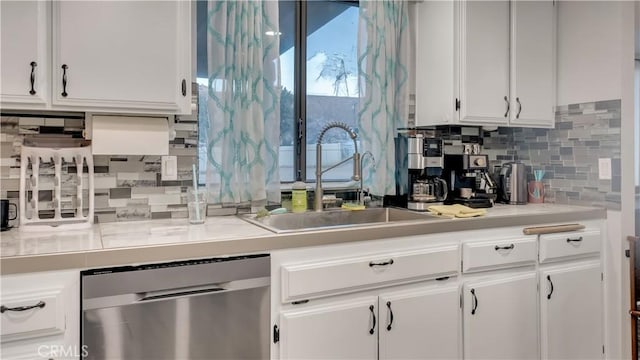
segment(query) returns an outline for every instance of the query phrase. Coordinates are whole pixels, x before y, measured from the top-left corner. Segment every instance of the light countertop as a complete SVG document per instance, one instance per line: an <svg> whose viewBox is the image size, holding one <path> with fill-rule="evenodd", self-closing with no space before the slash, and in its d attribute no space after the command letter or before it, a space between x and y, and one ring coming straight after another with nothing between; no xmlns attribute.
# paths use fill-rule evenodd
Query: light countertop
<svg viewBox="0 0 640 360"><path fill-rule="evenodd" d="M460 219L435 218L425 213L425 220L357 226L345 228L285 234L276 234L233 216L209 217L203 225L189 225L186 219L173 219L97 224L86 230L40 232L27 232L16 229L0 233L0 274L6 274L68 269L101 267L245 253L264 252L279 249L423 234L470 230L481 228L565 223L606 217L606 209L547 204L516 205L498 205L487 210L487 215L478 218Z"/></svg>

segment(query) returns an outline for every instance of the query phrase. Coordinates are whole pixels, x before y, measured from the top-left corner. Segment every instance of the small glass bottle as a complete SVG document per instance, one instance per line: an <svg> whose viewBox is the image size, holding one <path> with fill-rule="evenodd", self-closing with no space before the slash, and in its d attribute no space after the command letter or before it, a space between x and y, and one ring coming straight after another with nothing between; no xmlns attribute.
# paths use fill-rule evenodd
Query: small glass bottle
<svg viewBox="0 0 640 360"><path fill-rule="evenodd" d="M293 183L292 188L292 213L299 213L306 212L307 208L307 189L306 184L301 179L300 175L299 173L297 180Z"/></svg>

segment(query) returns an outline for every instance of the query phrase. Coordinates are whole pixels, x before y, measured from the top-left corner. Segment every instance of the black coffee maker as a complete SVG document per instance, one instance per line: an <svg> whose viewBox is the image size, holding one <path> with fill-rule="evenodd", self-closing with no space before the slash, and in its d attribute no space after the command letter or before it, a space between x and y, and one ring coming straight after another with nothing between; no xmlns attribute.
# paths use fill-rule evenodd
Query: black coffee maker
<svg viewBox="0 0 640 360"><path fill-rule="evenodd" d="M488 156L484 154L445 154L443 176L447 183L449 192L444 204L461 204L473 208L485 208L492 207L497 195L497 187L490 175L488 171Z"/></svg>
<svg viewBox="0 0 640 360"><path fill-rule="evenodd" d="M427 211L428 206L435 202L441 202L445 200L448 194L446 181L440 177L442 172L443 164L443 144L441 139L433 138L427 138L420 134L414 135L400 135L400 148L397 152L397 172L398 179L397 194L405 199L401 204L411 210L420 211Z"/></svg>

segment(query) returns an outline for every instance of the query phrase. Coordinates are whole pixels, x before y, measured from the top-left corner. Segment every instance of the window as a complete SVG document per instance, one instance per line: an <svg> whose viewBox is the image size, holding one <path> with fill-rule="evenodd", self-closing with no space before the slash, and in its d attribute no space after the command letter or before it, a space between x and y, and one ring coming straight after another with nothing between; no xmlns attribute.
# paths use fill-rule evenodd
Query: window
<svg viewBox="0 0 640 360"><path fill-rule="evenodd" d="M315 181L316 143L319 133L328 123L338 121L343 122L356 129L358 104L357 57L358 1L301 1L279 0L279 34L272 34L280 37L281 88L280 107L280 145L279 150L280 178L283 183L295 181L298 174L308 182ZM197 1L197 80L200 90L200 118L208 116L206 106L208 77L207 72L207 1ZM353 142L343 130L331 129L324 136L322 156L324 169L353 155ZM323 180L346 181L353 175L351 161L323 174ZM205 169L207 146L202 135L199 146L199 157L200 169ZM200 135L208 130L200 127Z"/></svg>

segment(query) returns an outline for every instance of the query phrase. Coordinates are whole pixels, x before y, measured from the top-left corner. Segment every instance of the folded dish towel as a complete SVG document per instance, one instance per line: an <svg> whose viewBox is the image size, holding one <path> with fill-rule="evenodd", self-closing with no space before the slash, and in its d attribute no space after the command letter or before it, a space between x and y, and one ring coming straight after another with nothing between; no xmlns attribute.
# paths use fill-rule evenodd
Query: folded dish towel
<svg viewBox="0 0 640 360"><path fill-rule="evenodd" d="M428 211L436 215L448 217L455 217L462 218L475 217L482 216L486 214L486 209L476 209L468 207L463 205L457 204L452 205L433 205L428 207Z"/></svg>

